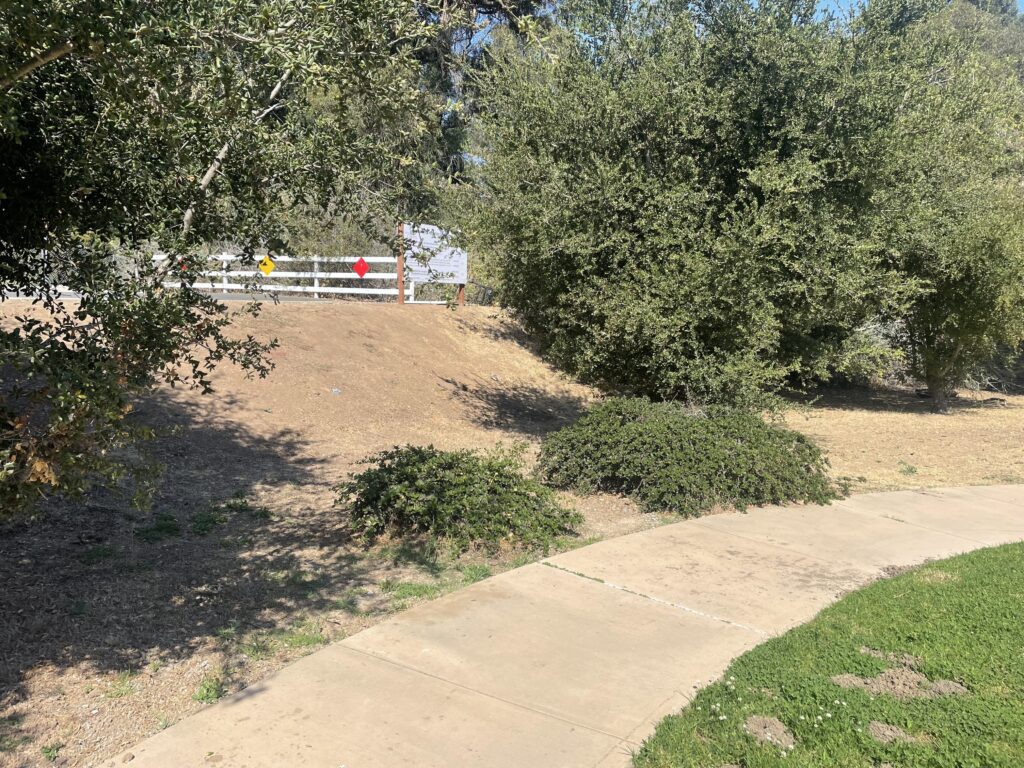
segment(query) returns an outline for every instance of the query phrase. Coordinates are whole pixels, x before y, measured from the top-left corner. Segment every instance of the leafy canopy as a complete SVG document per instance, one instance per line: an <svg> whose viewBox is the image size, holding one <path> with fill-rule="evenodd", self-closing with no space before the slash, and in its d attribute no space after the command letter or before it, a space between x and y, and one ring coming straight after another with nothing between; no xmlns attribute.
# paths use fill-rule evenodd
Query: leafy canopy
<svg viewBox="0 0 1024 768"><path fill-rule="evenodd" d="M270 343L227 333L232 311L194 289L206 245L227 242L245 253L282 247L290 208L392 219L416 180L403 173L411 150L431 130L436 114L419 92L417 53L431 32L413 3L401 0L173 0L157 3L134 0L43 0L0 5L0 300L20 295L36 298L40 306L4 323L0 336L0 507L7 511L51 492L81 491L96 475L116 478L124 469L112 452L133 436L124 419L132 394L161 380L206 388L211 368L225 359L265 376ZM81 304L59 301L62 286L81 293ZM157 265L149 258L156 249L173 257ZM166 290L161 284L172 276L181 288Z"/></svg>
<svg viewBox="0 0 1024 768"><path fill-rule="evenodd" d="M940 410L948 392L1003 352L1024 342L1024 81L1018 76L1024 57L1000 55L1002 28L993 19L969 6L950 8L908 27L893 27L891 19L869 8L859 23L859 54L866 62L859 101L865 112L879 116L860 142L872 194L865 212L864 247L870 249L913 291L898 310L884 313L891 341L905 352L911 374L927 383Z"/></svg>
<svg viewBox="0 0 1024 768"><path fill-rule="evenodd" d="M1012 285L1024 282L1016 252L1021 160L1019 86L976 29L954 22L959 7L926 0L878 0L844 24L819 11L814 2L723 0L686 5L579 3L564 9L557 29L539 45L507 40L495 48L493 64L481 78L480 196L466 229L501 281L502 296L557 363L588 380L655 397L761 406L782 382L826 378L844 364L866 325L886 322L894 331L920 326L920 310L928 295L942 306L944 334L981 322L985 331L954 334L953 346L973 349L941 372L947 385L993 350L990 340L1019 341ZM941 350L933 335L915 333L909 351L920 356ZM964 301L946 301L940 272ZM966 276L978 267L987 277L968 288ZM934 242L921 251L923 233Z"/></svg>

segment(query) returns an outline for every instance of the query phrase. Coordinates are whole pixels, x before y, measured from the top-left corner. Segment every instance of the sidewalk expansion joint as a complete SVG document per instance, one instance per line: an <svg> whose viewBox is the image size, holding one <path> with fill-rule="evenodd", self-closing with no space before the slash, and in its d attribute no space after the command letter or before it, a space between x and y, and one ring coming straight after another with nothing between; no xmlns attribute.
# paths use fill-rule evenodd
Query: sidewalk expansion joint
<svg viewBox="0 0 1024 768"><path fill-rule="evenodd" d="M940 534L963 540L970 543L985 546L985 542L963 534L919 523L909 521L898 517L892 514L877 513L876 516L922 530ZM865 512L865 514L874 514L876 513Z"/></svg>
<svg viewBox="0 0 1024 768"><path fill-rule="evenodd" d="M662 605L686 612L713 621L722 623L754 633L766 639L772 636L772 633L762 629L737 622L699 610L683 604L674 602L636 591L625 586L614 583L557 565L549 561L542 561L541 564L568 574L591 581L600 585Z"/></svg>
<svg viewBox="0 0 1024 768"><path fill-rule="evenodd" d="M978 545L985 546L986 542L972 537L963 533L933 526L920 522L913 522L900 517L898 508L892 511L884 511L872 509L864 509L852 505L844 508L849 511L875 518L888 520L917 529L945 535ZM919 491L913 491L917 495L939 499L944 498L937 494L930 494ZM839 502L840 505L855 500L857 496L851 496Z"/></svg>
<svg viewBox="0 0 1024 768"><path fill-rule="evenodd" d="M977 501L994 503L1008 506L1018 511L1022 508L1020 502L1014 501L996 496L982 496L979 494ZM914 489L912 493L934 499L946 499L950 498L946 494L942 493L942 489L935 489L924 488L920 489ZM973 500L966 500L970 503L977 503ZM970 485L965 488L970 489Z"/></svg>
<svg viewBox="0 0 1024 768"><path fill-rule="evenodd" d="M853 560L833 559L823 558L795 548L789 544L774 542L738 533L732 530L704 524L702 518L695 518L693 523L707 530L714 530L753 543L772 546L798 556L811 559L830 564L841 563L853 568L867 569L875 571L876 577L881 571L881 567ZM903 519L893 517L881 512L871 512L864 510L846 508L847 511L878 519L887 519L902 525L944 535L970 543L985 546L985 542L971 538L965 535L909 522Z"/></svg>

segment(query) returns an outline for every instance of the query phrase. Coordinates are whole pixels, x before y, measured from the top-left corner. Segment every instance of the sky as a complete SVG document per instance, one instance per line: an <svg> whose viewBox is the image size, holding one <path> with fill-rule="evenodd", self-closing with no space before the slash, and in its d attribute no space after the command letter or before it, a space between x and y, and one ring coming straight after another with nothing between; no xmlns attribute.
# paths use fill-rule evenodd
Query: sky
<svg viewBox="0 0 1024 768"><path fill-rule="evenodd" d="M858 0L821 0L822 5L828 6L837 10L844 11L856 4ZM1018 8L1021 13L1024 14L1024 0L1017 0Z"/></svg>

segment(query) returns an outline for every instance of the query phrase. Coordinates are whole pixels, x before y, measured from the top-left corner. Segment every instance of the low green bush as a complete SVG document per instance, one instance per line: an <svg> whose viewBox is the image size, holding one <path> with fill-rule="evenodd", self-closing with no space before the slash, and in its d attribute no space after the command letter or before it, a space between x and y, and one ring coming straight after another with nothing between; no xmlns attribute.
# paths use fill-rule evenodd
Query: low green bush
<svg viewBox="0 0 1024 768"><path fill-rule="evenodd" d="M554 486L585 492L604 491L631 495L645 511L665 510L693 516L718 505L738 506L791 501L826 502L838 496L840 491L828 475L828 463L818 448L803 435L768 423L755 413L719 410L704 415L678 403L649 401L641 398L612 398L594 407L577 422L550 435L542 445L537 474Z"/></svg>
<svg viewBox="0 0 1024 768"><path fill-rule="evenodd" d="M485 454L466 450L450 452L427 447L409 445L376 454L365 461L372 465L340 486L338 504L349 508L352 524L356 531L371 539L387 534L403 537L425 537L446 543L459 552L478 545L492 550L504 545L533 549L547 549L557 537L573 532L581 520L580 515L559 505L552 490L522 474L522 451L497 448Z"/></svg>

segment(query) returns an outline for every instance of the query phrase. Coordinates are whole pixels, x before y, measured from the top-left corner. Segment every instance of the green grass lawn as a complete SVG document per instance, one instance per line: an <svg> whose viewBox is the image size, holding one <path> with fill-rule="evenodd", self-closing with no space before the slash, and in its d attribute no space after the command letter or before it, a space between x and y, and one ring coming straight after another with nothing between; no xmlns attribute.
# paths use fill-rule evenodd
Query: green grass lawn
<svg viewBox="0 0 1024 768"><path fill-rule="evenodd" d="M687 709L662 721L634 759L638 768L698 766L702 768L788 766L845 767L1018 768L1024 765L1024 545L1016 544L980 551L922 567L848 595L809 623L762 645L737 659L719 682L701 691ZM886 678L912 680L927 688L927 681L956 681L966 692L924 696L911 685L909 697L840 686L831 679L844 674L870 680L884 673ZM756 740L746 729L751 716L776 717L796 740L791 749ZM872 723L896 726L915 741L880 742L871 735Z"/></svg>

